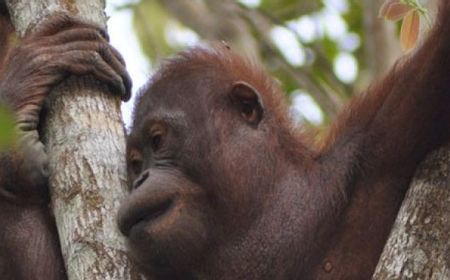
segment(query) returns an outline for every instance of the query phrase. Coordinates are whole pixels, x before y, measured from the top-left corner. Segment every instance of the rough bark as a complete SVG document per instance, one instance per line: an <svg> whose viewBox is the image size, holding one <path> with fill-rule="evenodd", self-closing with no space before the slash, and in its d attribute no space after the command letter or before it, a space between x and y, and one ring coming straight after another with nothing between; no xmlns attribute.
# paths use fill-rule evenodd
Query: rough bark
<svg viewBox="0 0 450 280"><path fill-rule="evenodd" d="M124 157L125 146L123 125L120 113L120 97L109 94L106 86L90 77L81 78L71 77L52 91L49 100L49 111L43 127L44 140L50 159L50 185L52 197L52 204L60 238L62 251L69 280L81 279L92 280L125 279L141 279L129 261L122 236L118 232L115 219L120 199L126 195L126 179ZM53 12L63 11L103 26L107 25L104 10L105 0L42 0L38 1L18 0L7 1L13 21L19 34L23 35L26 30Z"/></svg>
<svg viewBox="0 0 450 280"><path fill-rule="evenodd" d="M435 280L450 279L450 158L450 145L448 147L435 152L421 165L413 181L402 206L373 278L375 280L406 279Z"/></svg>

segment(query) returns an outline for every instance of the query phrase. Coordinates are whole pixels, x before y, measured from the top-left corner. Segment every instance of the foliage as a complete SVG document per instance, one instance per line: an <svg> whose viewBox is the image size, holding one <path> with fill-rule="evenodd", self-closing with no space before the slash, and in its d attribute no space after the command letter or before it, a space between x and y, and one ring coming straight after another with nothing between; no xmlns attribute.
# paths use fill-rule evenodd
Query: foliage
<svg viewBox="0 0 450 280"><path fill-rule="evenodd" d="M302 93L310 95L315 102L312 106L318 106L323 114L322 126L327 126L330 120L334 118L351 96L361 88L367 86L366 82L375 77L362 77L360 73L368 73L367 68L371 67L366 61L369 54L363 42L367 36L373 36L364 23L367 10L362 1L352 0L313 0L309 1L287 0L207 0L188 1L180 0L159 0L149 1L141 0L131 6L134 16L134 23L144 51L153 63L195 43L211 40L224 40L234 48L261 61L282 84L287 95ZM410 28L401 34L409 34L403 41L408 48L412 43L414 33ZM347 58L347 64L343 67L339 63L342 57ZM302 116L301 121L308 124L308 117ZM416 21L413 17L412 24L406 25L415 28ZM415 6L414 11L422 12L422 7ZM245 2L257 3L246 7ZM394 33L391 40L396 40ZM282 41L279 36L284 36Z"/></svg>
<svg viewBox="0 0 450 280"><path fill-rule="evenodd" d="M292 20L296 18L301 14L310 13L315 11L319 9L322 4L318 1L309 1L287 0L262 0L260 6L259 6L261 10L272 15L277 18L285 20Z"/></svg>
<svg viewBox="0 0 450 280"><path fill-rule="evenodd" d="M416 0L387 0L383 5L380 10L380 15L384 17L385 19L394 21L403 20L401 27L400 39L402 46L405 51L411 50L415 45L417 41L419 36L420 26L420 16L423 16L430 24L430 20L426 9Z"/></svg>
<svg viewBox="0 0 450 280"><path fill-rule="evenodd" d="M14 142L15 137L14 128L14 121L12 113L8 109L3 106L0 106L0 150L11 146Z"/></svg>
<svg viewBox="0 0 450 280"><path fill-rule="evenodd" d="M135 15L134 20L137 34L140 39L143 50L146 55L153 60L158 60L167 56L177 51L171 47L168 42L165 35L166 28L169 24L171 20L170 15L155 1L141 1L138 5L134 6L133 11Z"/></svg>

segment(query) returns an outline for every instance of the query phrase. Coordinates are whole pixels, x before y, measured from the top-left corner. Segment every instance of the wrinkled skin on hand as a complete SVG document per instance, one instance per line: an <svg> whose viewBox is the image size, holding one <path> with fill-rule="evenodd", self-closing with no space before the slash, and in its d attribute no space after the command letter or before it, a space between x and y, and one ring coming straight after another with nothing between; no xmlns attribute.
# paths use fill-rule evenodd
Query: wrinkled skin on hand
<svg viewBox="0 0 450 280"><path fill-rule="evenodd" d="M109 46L105 33L101 30L75 20L65 15L56 15L35 32L25 37L18 47L13 50L7 58L4 65L4 71L1 76L0 89L2 100L16 112L18 133L20 134L19 149L26 160L18 164L23 164L23 173L28 174L31 182L42 182L47 175L47 160L42 143L40 143L37 131L40 110L46 97L52 88L70 75L81 75L92 74L100 80L108 84L113 92L118 92L125 99L129 99L130 93L131 81L125 69L123 60L116 50Z"/></svg>
<svg viewBox="0 0 450 280"><path fill-rule="evenodd" d="M45 100L53 88L69 76L74 75L78 76L91 75L108 85L111 92L120 95L125 101L130 97L131 80L126 70L124 61L118 52L109 45L106 33L98 28L62 14L57 14L47 20L35 31L26 35L18 45L9 51L0 68L0 103L9 107L15 113L18 141L13 150L0 152L0 228L5 229L0 232L0 275L6 279L65 279L64 269L58 243L56 229L48 207L49 198L48 191L48 158L39 137L38 129L40 113Z"/></svg>

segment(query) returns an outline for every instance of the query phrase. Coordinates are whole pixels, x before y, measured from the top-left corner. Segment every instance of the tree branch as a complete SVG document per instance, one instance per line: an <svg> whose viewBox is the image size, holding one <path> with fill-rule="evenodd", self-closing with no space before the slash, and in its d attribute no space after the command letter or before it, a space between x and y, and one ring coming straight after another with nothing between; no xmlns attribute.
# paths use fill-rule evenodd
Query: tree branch
<svg viewBox="0 0 450 280"><path fill-rule="evenodd" d="M44 140L49 155L51 175L50 180L51 199L67 273L68 279L104 280L121 279L126 280L141 279L128 258L123 238L116 228L116 217L119 201L126 196L125 151L124 131L120 111L120 97L111 95L106 86L90 77L71 77L53 90L49 98L49 111L43 127ZM105 26L106 16L103 10L106 3L102 0L78 0L75 5L73 1L52 0L28 1L24 0L7 1L17 31L23 35L28 28L50 14L56 12L63 12L81 17L85 20Z"/></svg>

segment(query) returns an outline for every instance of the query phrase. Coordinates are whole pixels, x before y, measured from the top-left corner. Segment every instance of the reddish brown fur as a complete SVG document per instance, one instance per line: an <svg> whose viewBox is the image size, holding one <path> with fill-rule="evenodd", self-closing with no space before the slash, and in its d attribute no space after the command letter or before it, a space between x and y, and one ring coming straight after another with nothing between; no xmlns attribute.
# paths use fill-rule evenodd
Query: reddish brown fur
<svg viewBox="0 0 450 280"><path fill-rule="evenodd" d="M303 136L303 132L292 122L288 113L288 107L283 93L279 85L259 64L249 59L244 59L232 51L225 45L221 43L213 43L211 48L195 48L182 53L171 59L166 60L161 66L159 70L151 79L148 86L141 89L136 102L135 114L132 118L137 122L141 121L146 112L144 108L147 104L140 101L147 91L149 86L156 82L161 83L168 83L173 79L179 76L185 76L187 72L200 73L209 72L218 74L214 78L217 82L221 82L221 79L232 81L246 81L257 89L264 97L264 106L270 109L270 114L271 122L277 123L279 127L277 132L274 136L280 144L285 146L285 152L290 153L300 153L302 160L307 155L312 157L313 151L309 151L304 144L298 144L310 140ZM220 76L221 72L226 75Z"/></svg>
<svg viewBox="0 0 450 280"><path fill-rule="evenodd" d="M128 236L134 256L147 274L159 279L369 279L375 266L414 170L426 153L449 140L450 74L450 2L443 0L437 25L422 48L401 62L383 79L354 101L340 117L324 144L317 149L306 144L309 140L291 123L280 88L256 65L243 59L225 47L197 48L183 53L165 64L144 90L137 103L133 128L128 140L128 167L131 181L135 188L121 208L119 219L120 228ZM23 168L23 162L32 162L43 157L38 141L26 145L37 154L25 157L19 153L2 154L0 160L0 228L0 271L3 277L14 279L62 279L62 263L53 222L47 208L46 177L40 174L41 163L30 170ZM1 101L31 110L17 111L18 118L31 120L26 129L35 130L41 104L51 87L62 79L63 69L75 65L66 59L62 68L48 76L31 79L27 76L18 76L30 67L44 71L48 61L36 66L26 55L44 45L38 36L27 39L15 55L16 60L5 67L6 78L0 80ZM256 123L245 115L242 106L234 100L236 82L244 82L252 87L238 97L252 92L252 101L262 102L263 114ZM61 28L76 28L80 25L66 19L47 25L39 36L54 35ZM80 57L74 70L95 71ZM7 19L0 22L1 32L11 30ZM96 52L97 41L84 47ZM97 31L91 30L95 38L104 44ZM118 82L111 77L106 80L116 87ZM123 68L112 70L124 76ZM5 37L0 31L0 42L5 42ZM125 75L122 82L129 85Z"/></svg>
<svg viewBox="0 0 450 280"><path fill-rule="evenodd" d="M136 188L122 207L119 222L122 230L127 236L139 262L156 279L338 279L370 279L415 168L429 151L449 141L450 121L450 36L450 2L442 1L437 24L422 47L416 52L404 58L381 80L355 99L340 116L324 143L317 149L306 144L310 141L292 125L279 86L256 65L241 58L226 47L218 45L211 48L194 48L165 63L142 92L136 104L133 129L128 140L128 154L138 154L138 165L131 164L134 159L129 159L130 177ZM264 116L256 126L243 120L231 99L235 82L244 82L251 85L261 97ZM138 212L140 217L154 213L149 209L159 204L153 197L163 197L173 205L158 212L158 218L150 218L133 227ZM155 120L168 130L159 141L163 148L155 150L148 145L154 141L152 132ZM185 190L197 194L195 198L184 196ZM172 171L177 175L175 184Z"/></svg>

